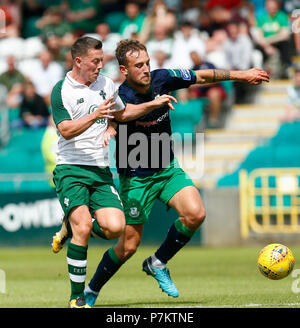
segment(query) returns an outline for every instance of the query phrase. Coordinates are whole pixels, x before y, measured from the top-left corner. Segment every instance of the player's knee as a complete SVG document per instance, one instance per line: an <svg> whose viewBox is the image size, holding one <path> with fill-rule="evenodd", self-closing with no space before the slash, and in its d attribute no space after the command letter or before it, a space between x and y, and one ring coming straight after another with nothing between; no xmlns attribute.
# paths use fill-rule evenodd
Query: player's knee
<svg viewBox="0 0 300 328"><path fill-rule="evenodd" d="M77 237L82 239L84 240L88 240L92 229L92 222L88 221L84 222L82 222L79 224L72 227L73 235L74 236L76 235Z"/></svg>
<svg viewBox="0 0 300 328"><path fill-rule="evenodd" d="M119 220L119 221L111 223L105 234L106 234L106 237L111 240L111 239L115 239L120 237L122 234L125 228L125 221L121 220Z"/></svg>
<svg viewBox="0 0 300 328"><path fill-rule="evenodd" d="M190 229L194 231L198 229L204 221L206 216L206 212L204 208L202 207L196 208L192 210L184 219L186 226Z"/></svg>

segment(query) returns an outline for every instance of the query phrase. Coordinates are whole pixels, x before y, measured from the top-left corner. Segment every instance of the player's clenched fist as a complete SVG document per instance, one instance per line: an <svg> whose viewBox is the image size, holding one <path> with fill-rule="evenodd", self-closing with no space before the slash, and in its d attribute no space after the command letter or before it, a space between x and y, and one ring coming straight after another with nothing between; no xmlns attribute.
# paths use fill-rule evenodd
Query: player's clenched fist
<svg viewBox="0 0 300 328"><path fill-rule="evenodd" d="M244 71L245 79L248 83L256 85L261 83L264 82L269 82L270 76L269 78L269 74L265 71L261 69L257 68L254 68Z"/></svg>

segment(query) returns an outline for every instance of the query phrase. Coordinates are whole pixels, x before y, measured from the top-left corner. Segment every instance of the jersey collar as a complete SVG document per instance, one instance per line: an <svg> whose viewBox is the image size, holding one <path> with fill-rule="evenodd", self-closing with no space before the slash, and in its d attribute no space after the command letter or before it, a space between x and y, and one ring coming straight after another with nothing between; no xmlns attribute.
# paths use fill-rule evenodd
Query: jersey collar
<svg viewBox="0 0 300 328"><path fill-rule="evenodd" d="M139 91L130 84L129 84L127 80L126 81L125 79L124 84L135 92L135 94L143 95L143 96L152 94L152 83L150 84L150 88L145 92L141 92Z"/></svg>
<svg viewBox="0 0 300 328"><path fill-rule="evenodd" d="M93 86L95 82L99 79L100 75L99 73L97 80L92 83L88 86L84 84L80 83L71 77L71 71L69 71L68 73L67 71L66 77L67 81L74 87L85 88L89 88Z"/></svg>

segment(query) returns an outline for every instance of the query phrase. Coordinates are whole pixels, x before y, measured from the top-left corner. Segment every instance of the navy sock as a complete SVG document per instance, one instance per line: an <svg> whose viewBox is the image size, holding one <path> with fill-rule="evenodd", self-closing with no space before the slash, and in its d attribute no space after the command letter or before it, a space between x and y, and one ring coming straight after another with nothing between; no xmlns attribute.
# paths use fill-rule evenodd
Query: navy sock
<svg viewBox="0 0 300 328"><path fill-rule="evenodd" d="M194 233L183 225L179 219L172 225L169 230L166 238L159 248L155 253L155 255L161 262L165 264L183 247L188 243Z"/></svg>
<svg viewBox="0 0 300 328"><path fill-rule="evenodd" d="M118 270L122 265L124 262L120 261L117 257L113 249L114 248L111 248L105 252L100 262L94 275L89 284L88 284L91 290L98 293L102 287Z"/></svg>

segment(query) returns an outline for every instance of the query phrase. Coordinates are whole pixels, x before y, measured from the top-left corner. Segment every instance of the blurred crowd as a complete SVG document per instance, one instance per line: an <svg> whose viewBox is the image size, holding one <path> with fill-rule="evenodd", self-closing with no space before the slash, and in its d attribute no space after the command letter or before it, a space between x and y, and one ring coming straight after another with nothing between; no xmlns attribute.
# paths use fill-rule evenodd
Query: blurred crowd
<svg viewBox="0 0 300 328"><path fill-rule="evenodd" d="M18 118L13 123L14 127L24 126L35 128L48 125L51 88L73 67L69 48L79 36L88 35L101 39L103 44L105 66L102 73L110 77L117 83L122 83L122 78L114 53L117 44L121 39L130 38L138 39L146 45L151 59L151 69L163 68L200 69L210 68L227 69L247 69L253 67L265 68L273 78L284 79L289 77L292 66L292 58L300 53L300 0L288 0L284 1L272 0L143 0L129 1L106 0L0 0L0 13L5 14L5 24L0 25L0 83L8 90L6 102L9 108L18 110ZM248 96L252 94L249 86L239 83L234 83L231 91L228 85L220 84L201 87L191 87L182 98L182 102L205 98L209 107L206 127L218 128L220 124L220 117L224 104L251 102Z"/></svg>

